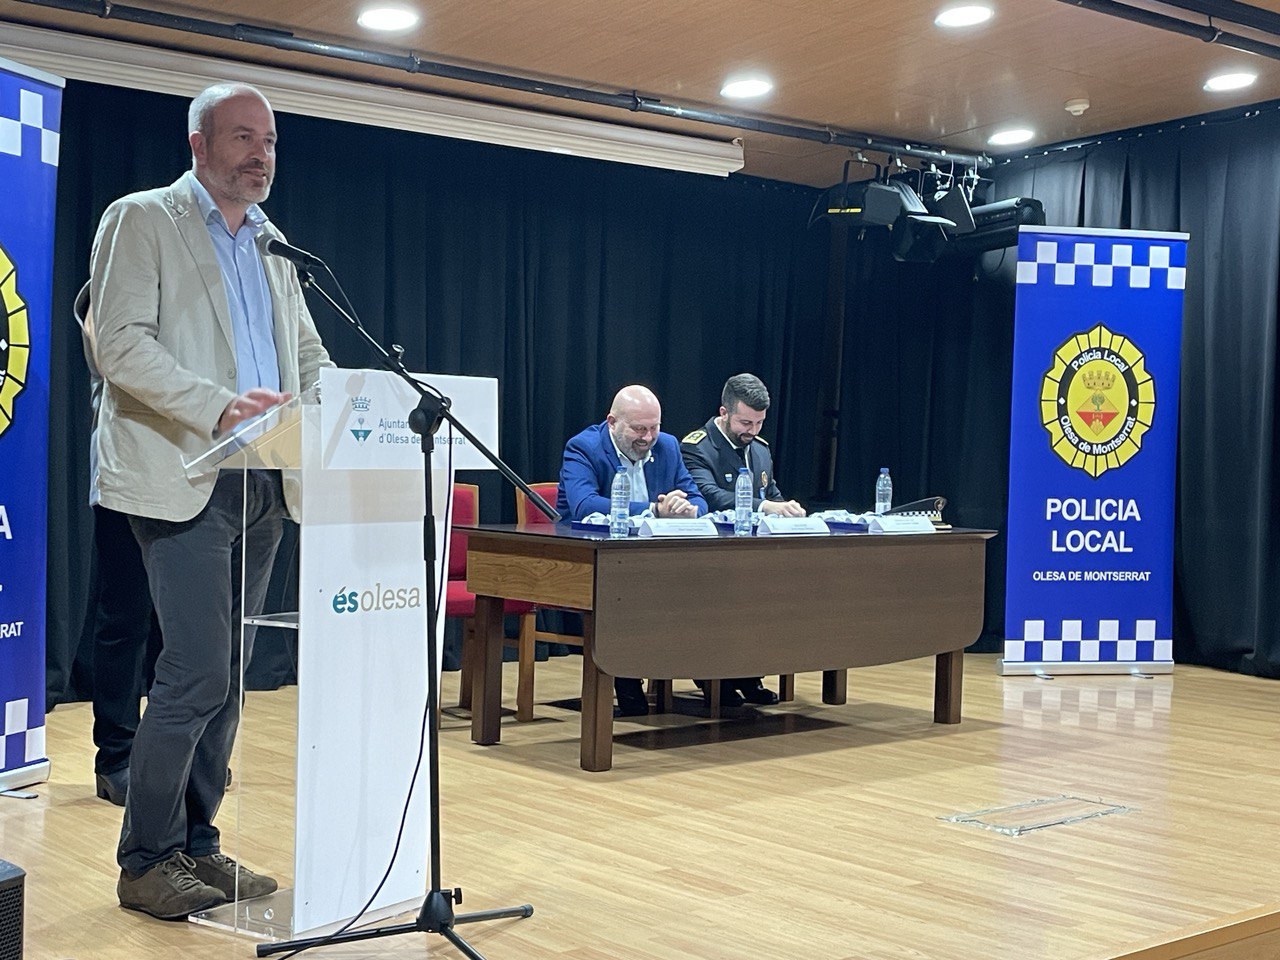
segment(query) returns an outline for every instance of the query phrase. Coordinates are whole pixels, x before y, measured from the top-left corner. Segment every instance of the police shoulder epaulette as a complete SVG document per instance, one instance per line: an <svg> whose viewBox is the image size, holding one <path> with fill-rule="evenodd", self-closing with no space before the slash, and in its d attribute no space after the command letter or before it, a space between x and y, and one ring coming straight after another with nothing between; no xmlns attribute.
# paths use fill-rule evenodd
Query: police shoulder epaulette
<svg viewBox="0 0 1280 960"><path fill-rule="evenodd" d="M702 441L707 436L705 429L698 429L689 433L682 439L682 443L696 444Z"/></svg>

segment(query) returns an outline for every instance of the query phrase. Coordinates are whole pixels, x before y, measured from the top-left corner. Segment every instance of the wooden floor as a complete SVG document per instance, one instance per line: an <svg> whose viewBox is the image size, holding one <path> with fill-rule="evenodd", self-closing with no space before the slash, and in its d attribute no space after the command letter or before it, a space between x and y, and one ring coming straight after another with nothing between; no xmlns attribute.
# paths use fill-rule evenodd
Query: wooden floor
<svg viewBox="0 0 1280 960"><path fill-rule="evenodd" d="M614 770L592 775L578 769L578 713L550 702L575 696L579 658L538 665L538 720L528 725L506 719L500 746L473 746L463 714L445 716L442 733L445 883L464 887L470 911L532 902L534 917L458 928L488 960L748 960L1079 960L1276 957L1280 890L1280 683L1182 666L1172 678L998 678L993 655L967 657L963 724L931 724L932 659L853 671L846 707L822 706L819 675L797 677L797 703L714 723L700 716L689 684L678 715L619 722ZM119 909L114 894L119 809L92 797L89 707L69 704L48 717L53 776L33 801L0 798L0 855L27 870L27 960L219 959L252 957L252 942L182 923L164 923ZM250 695L236 784L224 809L224 831L239 809L242 835L235 853L289 883L294 689ZM1062 795L1116 804L1128 811L1013 836L939 818ZM442 938L417 935L315 951L315 957L459 957ZM1222 941L1193 937L1235 915L1264 934L1255 944L1193 951ZM456 699L457 674L445 674L446 704ZM508 703L514 703L514 665L507 665Z"/></svg>

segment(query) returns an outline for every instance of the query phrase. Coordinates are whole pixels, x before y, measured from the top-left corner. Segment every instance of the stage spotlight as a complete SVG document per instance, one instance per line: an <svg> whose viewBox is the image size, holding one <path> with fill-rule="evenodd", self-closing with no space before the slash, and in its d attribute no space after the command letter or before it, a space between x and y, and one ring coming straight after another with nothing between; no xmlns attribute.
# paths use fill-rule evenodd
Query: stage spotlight
<svg viewBox="0 0 1280 960"><path fill-rule="evenodd" d="M931 216L914 216L903 213L893 227L894 246L893 255L897 261L921 262L928 263L937 259L947 245L948 240L945 225L952 222L944 218Z"/></svg>
<svg viewBox="0 0 1280 960"><path fill-rule="evenodd" d="M902 261L931 262L940 254L947 240L947 232L957 226L952 219L931 213L912 187L901 179L894 179L889 182L900 198L900 212L893 225L895 259Z"/></svg>
<svg viewBox="0 0 1280 960"><path fill-rule="evenodd" d="M945 191L934 196L926 205L931 212L938 216L943 217L953 222L954 226L946 229L947 236L953 237L970 233L975 229L974 217L964 189L958 184Z"/></svg>
<svg viewBox="0 0 1280 960"><path fill-rule="evenodd" d="M1043 203L1033 198L1018 197L973 207L972 212L975 229L970 233L953 238L947 249L949 253L963 254L983 252L1011 246L1017 243L1019 227L1023 225L1038 226L1046 223Z"/></svg>
<svg viewBox="0 0 1280 960"><path fill-rule="evenodd" d="M891 225L896 219L902 208L901 198L897 190L887 184L870 180L838 184L829 189L825 205L826 215L848 218L850 222L860 226L879 225Z"/></svg>

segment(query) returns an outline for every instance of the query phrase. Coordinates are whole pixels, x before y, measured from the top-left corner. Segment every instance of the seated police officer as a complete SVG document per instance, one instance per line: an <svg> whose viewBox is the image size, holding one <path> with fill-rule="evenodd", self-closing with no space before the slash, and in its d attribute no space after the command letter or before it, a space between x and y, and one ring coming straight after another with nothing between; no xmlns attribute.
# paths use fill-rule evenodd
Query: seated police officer
<svg viewBox="0 0 1280 960"><path fill-rule="evenodd" d="M681 452L687 469L712 511L733 509L735 485L739 469L746 466L752 475L753 509L762 513L801 517L806 512L797 502L784 499L775 481L771 455L767 442L758 436L771 401L767 389L759 377L745 373L730 377L723 388L719 415L682 439ZM764 687L759 677L722 681L721 702L731 707L744 700L764 705L778 702L776 694Z"/></svg>

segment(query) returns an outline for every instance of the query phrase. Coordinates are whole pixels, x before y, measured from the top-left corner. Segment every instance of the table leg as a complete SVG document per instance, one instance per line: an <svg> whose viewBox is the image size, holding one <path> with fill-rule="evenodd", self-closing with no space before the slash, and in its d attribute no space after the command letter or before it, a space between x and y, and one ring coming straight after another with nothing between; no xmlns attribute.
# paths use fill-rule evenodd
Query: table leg
<svg viewBox="0 0 1280 960"><path fill-rule="evenodd" d="M961 722L961 704L963 673L963 650L955 650L936 655L934 722L954 724Z"/></svg>
<svg viewBox="0 0 1280 960"><path fill-rule="evenodd" d="M477 595L475 610L475 651L472 664L472 741L484 745L499 743L500 729L503 654L504 602L501 598Z"/></svg>
<svg viewBox="0 0 1280 960"><path fill-rule="evenodd" d="M659 714L671 712L673 702L673 681L669 679L651 679L650 684L650 691L654 699L654 711Z"/></svg>
<svg viewBox="0 0 1280 960"><path fill-rule="evenodd" d="M782 674L779 679L779 698L780 702L792 702L795 698L795 674Z"/></svg>
<svg viewBox="0 0 1280 960"><path fill-rule="evenodd" d="M593 772L610 770L612 763L612 741L613 719L612 677L598 669L593 657L594 635L594 617L592 613L583 613L583 667L581 723L580 767Z"/></svg>
<svg viewBox="0 0 1280 960"><path fill-rule="evenodd" d="M822 692L822 699L825 704L834 705L844 705L847 701L847 687L848 669L843 669L823 671Z"/></svg>

